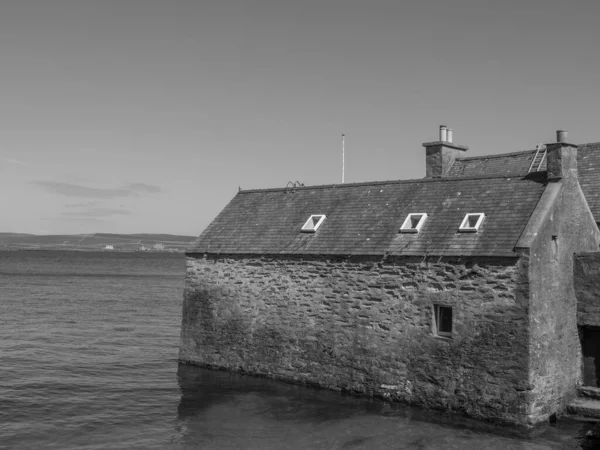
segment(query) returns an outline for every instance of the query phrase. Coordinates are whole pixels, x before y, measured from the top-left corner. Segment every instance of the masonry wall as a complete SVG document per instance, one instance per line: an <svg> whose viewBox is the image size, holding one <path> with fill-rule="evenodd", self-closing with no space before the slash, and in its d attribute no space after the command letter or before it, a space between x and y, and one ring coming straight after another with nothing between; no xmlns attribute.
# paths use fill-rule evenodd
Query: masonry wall
<svg viewBox="0 0 600 450"><path fill-rule="evenodd" d="M248 372L289 381L387 398L438 409L461 411L475 417L522 423L528 421L528 324L526 299L527 287L527 268L514 258L486 260L424 262L408 259L384 262L360 260L260 258L244 257L188 256L180 355L180 360L209 367ZM436 337L433 332L433 304L453 307L453 339Z"/></svg>
<svg viewBox="0 0 600 450"><path fill-rule="evenodd" d="M575 255L573 268L575 289L577 301L577 312L578 316L577 320L579 326L587 326L600 327L600 253L596 252L594 253L582 253Z"/></svg>
<svg viewBox="0 0 600 450"><path fill-rule="evenodd" d="M564 411L566 404L576 396L576 389L582 374L581 368L582 356L577 324L577 301L575 293L573 271L573 259L574 253L598 248L599 234L582 192L576 179L563 179L556 186L558 193L549 213L538 229L537 236L529 252L530 302L531 326L530 345L531 351L530 362L531 398L532 402L531 421L538 422L546 420L550 415Z"/></svg>

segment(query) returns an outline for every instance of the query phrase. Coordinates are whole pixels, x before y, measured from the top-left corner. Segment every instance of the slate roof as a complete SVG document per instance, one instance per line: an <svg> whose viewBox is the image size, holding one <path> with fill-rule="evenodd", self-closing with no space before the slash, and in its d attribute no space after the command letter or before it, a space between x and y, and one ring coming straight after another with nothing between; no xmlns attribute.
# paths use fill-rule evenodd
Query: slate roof
<svg viewBox="0 0 600 450"><path fill-rule="evenodd" d="M535 150L524 151L494 155L462 158L455 160L445 176L452 177L493 175L510 176L525 176L528 172L530 166L535 154ZM540 170L546 170L545 160Z"/></svg>
<svg viewBox="0 0 600 450"><path fill-rule="evenodd" d="M591 143L578 146L578 176L580 185L593 215L596 221L600 223L600 142L595 143Z"/></svg>
<svg viewBox="0 0 600 450"><path fill-rule="evenodd" d="M495 155L472 157L457 159L445 175L451 177L493 175L498 176L526 176L532 160L535 154L535 149L525 151ZM600 222L600 142L578 145L578 166L579 182L596 222ZM546 171L545 161L539 170Z"/></svg>
<svg viewBox="0 0 600 450"><path fill-rule="evenodd" d="M514 256L514 248L542 194L545 186L545 174L536 173L525 177L480 177L442 178L276 189L240 191L188 249L186 253L239 254L336 255L443 255ZM428 213L428 218L418 234L397 233L408 213ZM466 213L484 212L487 216L477 233L457 233L458 228ZM324 214L328 217L314 235L299 230L311 214Z"/></svg>

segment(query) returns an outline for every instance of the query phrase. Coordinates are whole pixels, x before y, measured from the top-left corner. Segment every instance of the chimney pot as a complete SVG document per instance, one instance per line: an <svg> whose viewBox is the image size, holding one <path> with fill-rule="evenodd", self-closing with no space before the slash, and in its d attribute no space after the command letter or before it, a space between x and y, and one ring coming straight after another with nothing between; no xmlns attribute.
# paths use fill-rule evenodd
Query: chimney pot
<svg viewBox="0 0 600 450"><path fill-rule="evenodd" d="M440 141L445 142L447 141L447 127L444 125L440 125L439 130L439 139Z"/></svg>
<svg viewBox="0 0 600 450"><path fill-rule="evenodd" d="M447 141L450 143L454 142L453 141L453 130L450 128L448 128L447 131Z"/></svg>
<svg viewBox="0 0 600 450"><path fill-rule="evenodd" d="M558 130L556 131L557 141L559 143L564 143L568 142L568 130L562 129L563 130Z"/></svg>

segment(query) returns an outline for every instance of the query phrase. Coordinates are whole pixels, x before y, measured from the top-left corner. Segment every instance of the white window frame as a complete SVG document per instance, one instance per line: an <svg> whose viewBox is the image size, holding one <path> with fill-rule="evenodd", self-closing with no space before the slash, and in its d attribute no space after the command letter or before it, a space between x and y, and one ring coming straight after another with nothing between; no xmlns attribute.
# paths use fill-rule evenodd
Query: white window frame
<svg viewBox="0 0 600 450"><path fill-rule="evenodd" d="M459 232L477 232L483 221L485 217L485 213L467 213L464 218L459 228ZM469 216L479 216L475 226L472 227L468 226L469 222Z"/></svg>
<svg viewBox="0 0 600 450"><path fill-rule="evenodd" d="M418 233L425 222L427 218L427 213L409 213L405 220L400 228L400 233ZM412 221L413 216L421 216L420 220L415 227L411 227Z"/></svg>
<svg viewBox="0 0 600 450"><path fill-rule="evenodd" d="M317 231L317 229L321 226L324 221L326 217L324 214L315 214L310 216L304 224L301 229L301 232L309 233L313 233ZM314 218L316 217L320 217L320 218L315 224Z"/></svg>
<svg viewBox="0 0 600 450"><path fill-rule="evenodd" d="M447 338L451 338L454 327L454 312L452 307L446 305L438 304L433 305L434 329L435 335L441 337ZM445 308L450 309L451 313L450 331L440 331L440 326L441 322L440 318L441 314L441 308Z"/></svg>

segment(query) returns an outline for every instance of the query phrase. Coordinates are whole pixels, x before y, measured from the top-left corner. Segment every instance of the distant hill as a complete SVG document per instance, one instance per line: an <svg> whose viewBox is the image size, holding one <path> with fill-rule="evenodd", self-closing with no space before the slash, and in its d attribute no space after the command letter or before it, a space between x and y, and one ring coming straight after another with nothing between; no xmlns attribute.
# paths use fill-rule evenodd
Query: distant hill
<svg viewBox="0 0 600 450"><path fill-rule="evenodd" d="M36 249L41 250L48 250L111 251L160 251L183 252L187 246L195 240L197 236L188 236L164 234L117 234L99 233L79 235L37 235L17 233L0 233L0 250Z"/></svg>

